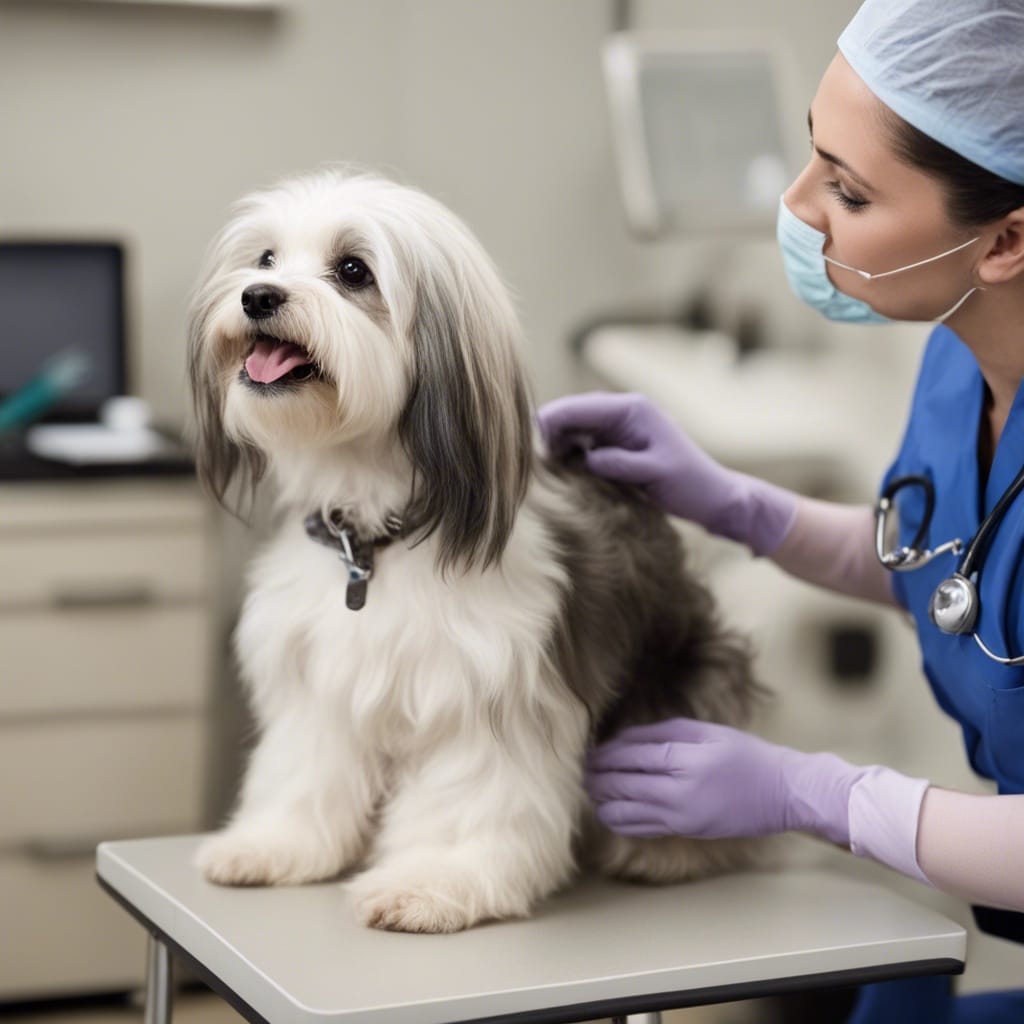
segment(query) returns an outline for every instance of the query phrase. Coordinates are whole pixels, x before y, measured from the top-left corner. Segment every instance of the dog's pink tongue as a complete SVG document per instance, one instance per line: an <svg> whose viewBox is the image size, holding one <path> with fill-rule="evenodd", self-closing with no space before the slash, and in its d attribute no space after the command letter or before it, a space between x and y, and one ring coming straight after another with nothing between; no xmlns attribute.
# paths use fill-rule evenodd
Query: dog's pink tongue
<svg viewBox="0 0 1024 1024"><path fill-rule="evenodd" d="M245 369L251 379L260 383L270 383L280 378L296 367L309 364L311 360L303 348L295 344L287 342L274 342L267 340L258 340L253 351L245 361Z"/></svg>

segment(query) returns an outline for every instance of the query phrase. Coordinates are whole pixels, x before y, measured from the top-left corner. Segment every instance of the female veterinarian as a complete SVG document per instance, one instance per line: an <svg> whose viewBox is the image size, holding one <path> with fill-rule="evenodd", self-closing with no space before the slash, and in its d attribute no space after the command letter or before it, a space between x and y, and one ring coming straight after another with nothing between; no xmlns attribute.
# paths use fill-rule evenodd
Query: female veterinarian
<svg viewBox="0 0 1024 1024"><path fill-rule="evenodd" d="M959 722L974 771L998 783L997 797L945 791L886 767L855 767L830 754L803 754L726 727L682 719L627 730L593 753L586 781L603 823L627 835L756 836L793 829L810 831L972 903L982 929L1024 942L1024 496L1024 228L1024 0L867 0L846 28L810 107L812 151L808 164L781 199L777 234L788 279L799 297L830 319L856 322L933 321L900 450L884 479L876 509L815 502L720 466L639 396L594 393L558 399L539 410L540 427L553 451L570 434L589 433L588 467L602 476L642 485L662 508L746 545L798 577L843 593L901 606L913 615L928 681L940 706ZM1024 1022L1024 991L952 998L946 980L930 978L865 987L850 1021ZM898 516L898 545L887 548L881 523Z"/></svg>

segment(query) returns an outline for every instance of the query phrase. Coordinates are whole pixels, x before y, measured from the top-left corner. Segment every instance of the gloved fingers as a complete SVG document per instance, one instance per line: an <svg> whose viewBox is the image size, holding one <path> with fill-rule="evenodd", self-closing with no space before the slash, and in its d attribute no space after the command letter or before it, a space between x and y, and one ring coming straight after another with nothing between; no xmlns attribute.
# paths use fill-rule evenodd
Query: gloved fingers
<svg viewBox="0 0 1024 1024"><path fill-rule="evenodd" d="M619 772L613 771L587 772L584 781L585 788L592 800L599 804L620 801L630 801L654 806L671 808L680 802L685 796L681 789L678 779L662 774L651 774L633 771Z"/></svg>
<svg viewBox="0 0 1024 1024"><path fill-rule="evenodd" d="M616 801L597 806L596 812L598 820L606 827L619 833L640 836L651 836L671 834L672 829L668 827L662 815L654 809L629 801Z"/></svg>
<svg viewBox="0 0 1024 1024"><path fill-rule="evenodd" d="M718 724L685 717L679 717L627 727L614 735L603 747L610 747L619 743L704 742L714 736L716 732L729 728Z"/></svg>
<svg viewBox="0 0 1024 1024"><path fill-rule="evenodd" d="M613 826L602 822L609 829L620 835L632 838L659 838L679 834L662 822L633 825L617 825Z"/></svg>
<svg viewBox="0 0 1024 1024"><path fill-rule="evenodd" d="M590 432L598 432L610 430L621 424L626 418L629 406L628 396L615 393L594 391L586 393L564 396L544 404L537 412L537 419L546 440L571 430Z"/></svg>
<svg viewBox="0 0 1024 1024"><path fill-rule="evenodd" d="M596 749L587 757L587 769L589 773L606 772L629 772L641 774L674 774L683 770L686 760L684 745L668 742L640 743L614 741Z"/></svg>
<svg viewBox="0 0 1024 1024"><path fill-rule="evenodd" d="M591 448L585 452L585 461L588 468L593 474L627 483L641 485L649 483L658 477L658 467L646 452L639 452L625 448L608 446Z"/></svg>

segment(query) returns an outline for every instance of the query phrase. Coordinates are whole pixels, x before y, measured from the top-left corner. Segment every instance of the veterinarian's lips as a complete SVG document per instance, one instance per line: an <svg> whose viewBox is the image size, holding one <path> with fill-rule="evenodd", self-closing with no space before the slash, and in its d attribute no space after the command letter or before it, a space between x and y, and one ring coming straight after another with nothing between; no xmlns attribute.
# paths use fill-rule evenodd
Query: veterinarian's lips
<svg viewBox="0 0 1024 1024"><path fill-rule="evenodd" d="M252 350L244 362L245 371L251 380L257 383L268 384L278 381L287 375L292 379L305 379L319 373L318 368L306 350L298 344L261 335L256 340Z"/></svg>

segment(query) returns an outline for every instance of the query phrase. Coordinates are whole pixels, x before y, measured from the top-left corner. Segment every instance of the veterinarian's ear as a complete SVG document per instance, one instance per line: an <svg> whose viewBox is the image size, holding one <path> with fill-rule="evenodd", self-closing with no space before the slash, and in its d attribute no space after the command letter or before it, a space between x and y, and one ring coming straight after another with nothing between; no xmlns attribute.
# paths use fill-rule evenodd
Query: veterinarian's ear
<svg viewBox="0 0 1024 1024"><path fill-rule="evenodd" d="M531 461L531 432L526 388L515 347L515 319L473 294L477 289L463 279L458 300L432 279L419 282L412 328L415 366L412 394L400 420L399 432L416 474L413 502L406 515L423 538L440 530L439 568L443 571L460 563L468 567L480 559L484 567L500 559L525 492Z"/></svg>

